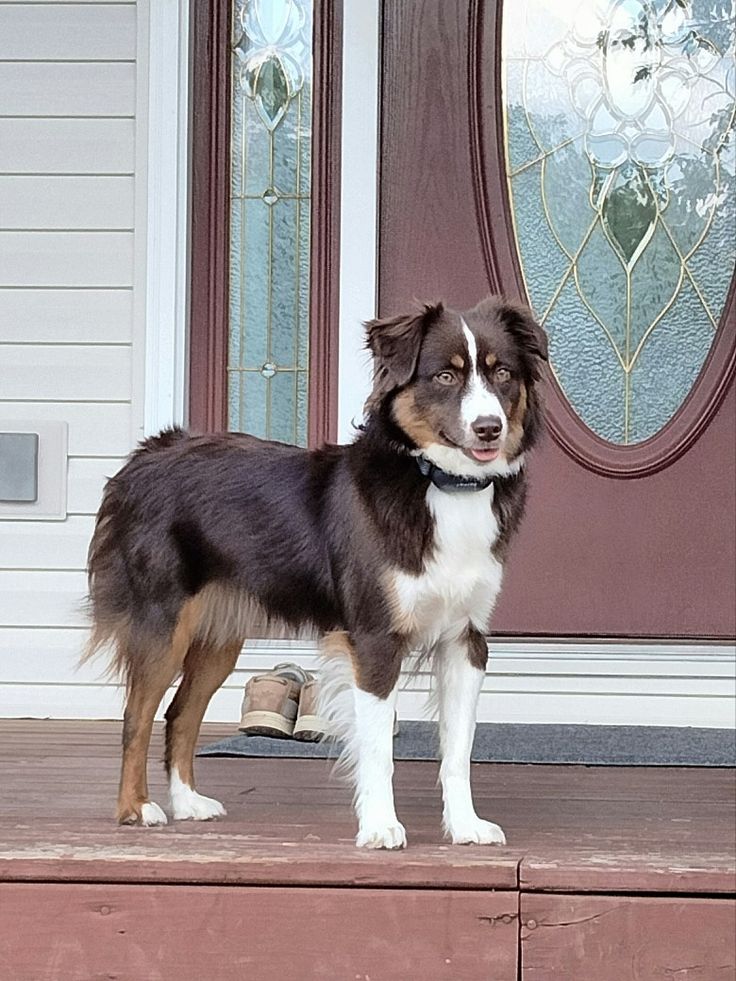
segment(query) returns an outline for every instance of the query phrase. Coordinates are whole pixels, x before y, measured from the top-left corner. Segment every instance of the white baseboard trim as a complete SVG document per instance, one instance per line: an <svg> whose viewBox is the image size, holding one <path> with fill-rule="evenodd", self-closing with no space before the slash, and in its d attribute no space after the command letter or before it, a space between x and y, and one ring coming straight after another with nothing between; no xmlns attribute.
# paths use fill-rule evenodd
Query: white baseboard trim
<svg viewBox="0 0 736 981"><path fill-rule="evenodd" d="M736 728L736 648L728 645L628 642L549 642L494 640L479 708L479 721L497 723L686 726L717 728ZM0 717L115 719L122 715L122 691L117 685L100 683L101 664L75 669L76 656L57 660L53 674L41 670L48 653L26 652L23 662L0 673ZM317 668L317 646L307 641L249 641L232 675L212 700L206 720L237 723L244 684L249 678L285 660L297 662L310 671ZM404 673L399 701L400 718L423 719L432 679L427 672ZM160 718L173 693L171 689L161 709Z"/></svg>

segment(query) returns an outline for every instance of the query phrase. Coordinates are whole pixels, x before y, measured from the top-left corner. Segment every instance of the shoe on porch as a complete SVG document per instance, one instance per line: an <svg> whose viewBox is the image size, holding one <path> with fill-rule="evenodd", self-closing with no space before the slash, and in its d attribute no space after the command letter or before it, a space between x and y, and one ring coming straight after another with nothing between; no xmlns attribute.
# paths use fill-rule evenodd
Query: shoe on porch
<svg viewBox="0 0 736 981"><path fill-rule="evenodd" d="M239 731L251 735L260 735L278 738L289 738L293 735L299 709L300 696L303 688L310 679L310 675L299 666L292 663L285 663L276 666L271 671L251 678L245 687Z"/></svg>
<svg viewBox="0 0 736 981"><path fill-rule="evenodd" d="M248 735L261 735L276 738L293 738L300 741L318 742L328 734L328 722L318 714L319 680L295 663L282 663L270 671L250 679L245 686L239 730ZM399 728L398 718L394 712L393 736L398 735Z"/></svg>
<svg viewBox="0 0 736 981"><path fill-rule="evenodd" d="M328 724L318 713L317 708L319 689L319 683L317 679L311 677L303 686L301 692L297 719L294 727L293 736L295 740L317 742L324 737L328 729Z"/></svg>

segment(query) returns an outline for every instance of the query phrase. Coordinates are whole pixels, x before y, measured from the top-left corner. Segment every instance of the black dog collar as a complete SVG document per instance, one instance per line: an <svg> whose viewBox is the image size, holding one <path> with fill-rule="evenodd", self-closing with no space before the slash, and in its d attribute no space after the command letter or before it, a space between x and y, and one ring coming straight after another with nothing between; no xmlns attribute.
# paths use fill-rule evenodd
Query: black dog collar
<svg viewBox="0 0 736 981"><path fill-rule="evenodd" d="M494 479L493 475L483 477L461 476L450 473L438 467L423 456L415 457L420 472L429 479L438 489L449 492L477 491L484 490L492 484Z"/></svg>

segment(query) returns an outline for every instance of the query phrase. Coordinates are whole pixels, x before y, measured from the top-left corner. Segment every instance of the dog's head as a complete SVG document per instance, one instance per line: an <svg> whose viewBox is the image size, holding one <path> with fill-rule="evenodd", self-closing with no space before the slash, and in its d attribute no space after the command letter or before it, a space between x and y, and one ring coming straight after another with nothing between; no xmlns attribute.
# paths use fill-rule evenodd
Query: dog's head
<svg viewBox="0 0 736 981"><path fill-rule="evenodd" d="M521 454L536 441L541 422L540 400L535 390L542 362L547 360L547 338L529 309L493 296L463 314L430 304L412 315L370 321L365 327L374 362L374 384L367 408L370 413L385 413L413 447L443 470L466 477L513 473L521 463Z"/></svg>

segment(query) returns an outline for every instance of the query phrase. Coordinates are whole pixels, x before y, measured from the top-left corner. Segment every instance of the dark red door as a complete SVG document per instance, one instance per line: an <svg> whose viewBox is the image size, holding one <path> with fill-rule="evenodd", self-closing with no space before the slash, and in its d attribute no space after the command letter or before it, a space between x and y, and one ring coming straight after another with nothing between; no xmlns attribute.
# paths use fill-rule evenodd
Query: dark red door
<svg viewBox="0 0 736 981"><path fill-rule="evenodd" d="M670 4L666 15L643 2L613 3L598 24L585 3L569 14L547 0L515 0L506 4L468 0L404 0L383 5L382 50L379 306L382 314L399 311L418 297L466 308L491 291L529 299L551 335L551 372L547 387L551 434L532 462L532 487L526 520L511 559L493 629L510 634L725 638L736 630L736 392L734 388L734 236L735 206L733 97L726 83L730 24L693 19L692 5Z"/></svg>

